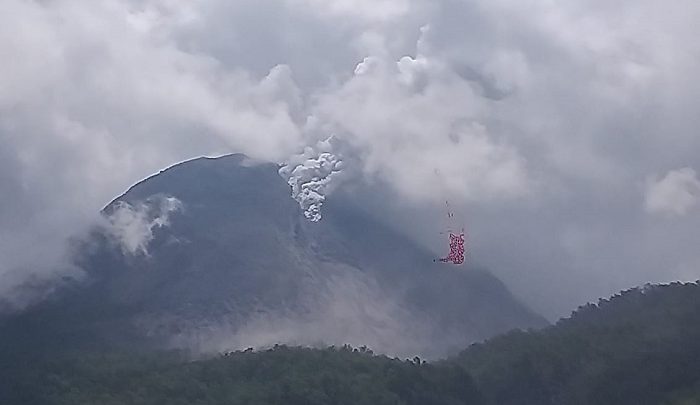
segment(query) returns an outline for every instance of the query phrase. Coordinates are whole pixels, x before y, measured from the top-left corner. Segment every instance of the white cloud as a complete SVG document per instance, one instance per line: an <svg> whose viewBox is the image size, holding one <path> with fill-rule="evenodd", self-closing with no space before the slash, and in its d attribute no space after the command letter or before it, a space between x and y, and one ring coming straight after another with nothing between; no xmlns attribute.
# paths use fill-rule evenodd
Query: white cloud
<svg viewBox="0 0 700 405"><path fill-rule="evenodd" d="M697 205L700 200L700 180L698 180L697 174L692 168L683 168L681 169L669 171L666 175L661 178L657 176L648 179L647 182L645 200L645 209L651 213L655 213L680 216L684 215Z"/></svg>
<svg viewBox="0 0 700 405"><path fill-rule="evenodd" d="M169 226L171 214L183 210L182 202L175 197L155 196L135 205L122 201L116 202L113 208L106 217L106 223L103 227L105 231L116 243L124 254L133 255L143 255L148 256L148 246L154 238L154 229Z"/></svg>
<svg viewBox="0 0 700 405"><path fill-rule="evenodd" d="M483 201L499 198L519 197L528 193L534 182L527 171L527 163L514 146L492 134L487 127L488 115L492 110L489 100L484 99L471 84L460 78L441 58L419 53L416 57L404 56L397 61L373 54L355 67L355 76L319 98L314 111L316 117L327 125L328 129L362 152L365 171L369 174L382 178L412 198L444 200L444 195L450 195L461 201Z"/></svg>

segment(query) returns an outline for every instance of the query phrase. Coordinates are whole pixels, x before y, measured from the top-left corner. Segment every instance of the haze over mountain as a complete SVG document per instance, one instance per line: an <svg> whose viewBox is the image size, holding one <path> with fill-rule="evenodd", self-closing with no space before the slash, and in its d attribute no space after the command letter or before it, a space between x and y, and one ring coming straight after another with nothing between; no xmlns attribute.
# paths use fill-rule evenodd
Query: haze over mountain
<svg viewBox="0 0 700 405"><path fill-rule="evenodd" d="M323 205L323 220L313 223L304 218L298 203L291 198L289 185L278 175L278 165L253 161L240 154L215 158L202 158L178 164L137 184L104 208L107 225L94 231L91 240L82 246L80 264L88 276L4 327L31 341L45 340L78 348L85 346L183 347L207 352L267 346L279 343L310 345L345 344L366 345L379 352L407 356L442 356L509 329L544 326L546 321L523 306L500 281L483 269L434 263L435 255L363 210L351 196L358 190L339 191Z"/></svg>

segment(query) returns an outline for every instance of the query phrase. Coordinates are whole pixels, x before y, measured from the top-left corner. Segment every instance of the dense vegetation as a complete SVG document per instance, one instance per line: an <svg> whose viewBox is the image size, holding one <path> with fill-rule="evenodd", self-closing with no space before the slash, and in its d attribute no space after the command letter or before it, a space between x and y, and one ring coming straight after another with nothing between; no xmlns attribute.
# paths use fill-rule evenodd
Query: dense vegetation
<svg viewBox="0 0 700 405"><path fill-rule="evenodd" d="M658 404L679 405L700 404L700 284L676 284L629 290L595 305L587 305L553 326L539 331L513 332L470 347L457 357L433 363L426 363L417 359L407 361L377 356L367 349L331 348L322 350L278 346L269 350L236 352L213 358L191 362L181 353L110 354L60 353L0 353L0 404L200 404L411 404L422 405L441 404L556 405L579 404Z"/></svg>
<svg viewBox="0 0 700 405"><path fill-rule="evenodd" d="M506 405L511 404L700 404L700 285L675 283L667 286L651 286L626 291L607 300L579 308L572 316L545 330L527 332L517 331L492 339L484 344L474 345L455 359L469 371L490 403Z"/></svg>
<svg viewBox="0 0 700 405"><path fill-rule="evenodd" d="M70 404L97 404L106 405L139 404L190 405L228 404L278 404L282 405L361 404L373 405L394 404L437 405L480 404L479 396L467 373L461 368L453 364L434 365L415 359L407 362L374 355L367 349L333 348L322 350L278 346L270 350L259 352L248 351L231 353L217 358L200 361L186 361L177 353L164 353L136 356L120 354L81 356L61 356L23 370L19 383L5 388L4 397L0 393L0 403L33 405Z"/></svg>

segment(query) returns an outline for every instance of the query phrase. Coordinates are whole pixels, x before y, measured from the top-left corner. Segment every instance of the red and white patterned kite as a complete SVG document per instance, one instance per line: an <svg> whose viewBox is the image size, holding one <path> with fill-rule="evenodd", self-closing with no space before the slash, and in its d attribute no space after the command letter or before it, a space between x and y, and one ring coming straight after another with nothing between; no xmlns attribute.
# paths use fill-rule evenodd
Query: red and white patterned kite
<svg viewBox="0 0 700 405"><path fill-rule="evenodd" d="M440 262L444 262L446 263L450 262L454 264L464 264L465 246L464 248L465 240L465 236L463 232L459 234L455 234L450 232L449 236L450 238L450 250L449 254L445 257L439 259Z"/></svg>

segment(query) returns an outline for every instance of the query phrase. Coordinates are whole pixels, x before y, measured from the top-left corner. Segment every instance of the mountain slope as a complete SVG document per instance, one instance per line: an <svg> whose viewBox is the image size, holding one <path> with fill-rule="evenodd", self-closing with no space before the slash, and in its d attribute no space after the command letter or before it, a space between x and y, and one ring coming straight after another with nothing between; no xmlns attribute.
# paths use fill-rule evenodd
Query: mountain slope
<svg viewBox="0 0 700 405"><path fill-rule="evenodd" d="M17 340L43 339L43 344L83 346L183 347L214 351L279 344L343 344L366 345L385 353L404 355L444 356L474 342L514 328L540 327L547 323L518 302L498 279L478 268L444 266L433 262L433 254L361 210L349 194L335 193L324 206L324 219L316 224L306 221L274 164L254 162L239 154L214 159L202 158L179 164L139 183L104 209L107 218L117 218L126 213L132 222L112 221L124 243L118 246L108 232L96 232L82 250L81 265L90 271L88 280L5 325ZM164 202L174 198L180 203L161 224ZM130 240L151 232L153 236L137 243Z"/></svg>

